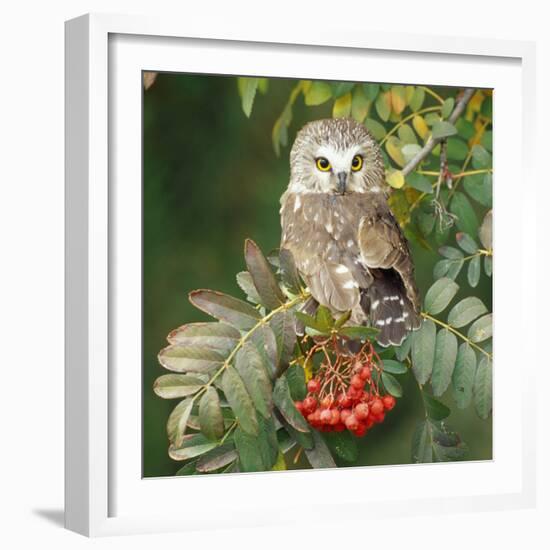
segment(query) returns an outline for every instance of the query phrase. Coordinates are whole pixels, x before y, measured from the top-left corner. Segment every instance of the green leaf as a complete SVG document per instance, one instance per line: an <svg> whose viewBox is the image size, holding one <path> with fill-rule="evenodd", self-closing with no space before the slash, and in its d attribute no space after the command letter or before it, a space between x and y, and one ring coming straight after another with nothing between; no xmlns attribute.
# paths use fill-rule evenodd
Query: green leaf
<svg viewBox="0 0 550 550"><path fill-rule="evenodd" d="M371 102L367 98L362 88L357 86L353 92L351 114L354 119L359 122L363 122L367 115L368 114Z"/></svg>
<svg viewBox="0 0 550 550"><path fill-rule="evenodd" d="M447 275L448 271L452 264L452 260L444 259L437 262L434 267L433 274L433 279L439 279Z"/></svg>
<svg viewBox="0 0 550 550"><path fill-rule="evenodd" d="M424 404L428 417L436 421L442 420L446 418L450 415L450 409L445 405L433 397L429 394L423 390L422 395Z"/></svg>
<svg viewBox="0 0 550 550"><path fill-rule="evenodd" d="M199 420L201 431L208 439L216 440L222 437L224 432L224 421L221 410L219 397L215 388L211 386L206 389L206 390L201 399L199 405Z"/></svg>
<svg viewBox="0 0 550 550"><path fill-rule="evenodd" d="M267 466L264 462L258 445L259 441L258 438L247 433L238 426L234 433L234 441L239 458L239 462L242 472L258 472L268 470Z"/></svg>
<svg viewBox="0 0 550 550"><path fill-rule="evenodd" d="M227 366L222 378L222 388L225 396L238 421L241 428L248 434L258 436L258 423L254 405L243 381L233 366Z"/></svg>
<svg viewBox="0 0 550 550"><path fill-rule="evenodd" d="M223 323L215 322L204 322L202 323L192 323L184 325L170 332L167 339L170 344L180 344L199 347L206 347L223 352L229 352L234 348L240 338L240 333L235 328Z"/></svg>
<svg viewBox="0 0 550 550"><path fill-rule="evenodd" d="M174 444L170 446L168 452L171 459L178 461L187 460L201 455L213 449L217 446L217 443L209 440L202 434L194 434L183 436L180 446Z"/></svg>
<svg viewBox="0 0 550 550"><path fill-rule="evenodd" d="M225 444L217 447L202 456L201 457L196 464L196 470L202 473L207 473L215 471L227 466L233 462L238 458L238 454L233 443L225 443Z"/></svg>
<svg viewBox="0 0 550 550"><path fill-rule="evenodd" d="M472 148L472 156L473 158L472 163L475 169L487 169L491 167L492 162L492 158L490 154L480 145L474 145Z"/></svg>
<svg viewBox="0 0 550 550"><path fill-rule="evenodd" d="M302 401L306 397L307 393L305 377L305 373L303 367L298 364L294 364L287 369L285 373L289 387L290 393L293 401Z"/></svg>
<svg viewBox="0 0 550 550"><path fill-rule="evenodd" d="M242 77L238 79L238 85L241 97L242 105L242 109L248 119L250 117L257 88L258 87L259 79L255 78Z"/></svg>
<svg viewBox="0 0 550 550"><path fill-rule="evenodd" d="M387 392L393 396L398 398L402 397L403 393L401 385L397 379L386 371L383 371L381 376L383 384Z"/></svg>
<svg viewBox="0 0 550 550"><path fill-rule="evenodd" d="M480 418L487 419L491 413L492 407L492 362L485 356L483 356L480 361L476 372L473 391L474 395L474 402L476 411Z"/></svg>
<svg viewBox="0 0 550 550"><path fill-rule="evenodd" d="M267 373L262 363L261 357L254 345L250 343L246 343L237 353L235 361L235 367L243 382L258 412L265 418L270 418L273 406L272 399L272 392L271 383Z"/></svg>
<svg viewBox="0 0 550 550"><path fill-rule="evenodd" d="M465 326L481 315L487 312L486 306L482 303L480 299L476 297L469 297L464 299L454 306L451 310L448 317L448 321L451 326L458 328Z"/></svg>
<svg viewBox="0 0 550 550"><path fill-rule="evenodd" d="M167 434L171 443L177 447L181 445L186 430L187 424L194 402L192 398L187 398L179 403L173 410L170 415L167 422Z"/></svg>
<svg viewBox="0 0 550 550"><path fill-rule="evenodd" d="M268 323L274 333L277 346L277 366L286 365L292 356L296 342L296 326L294 314L291 310L285 310L274 315Z"/></svg>
<svg viewBox="0 0 550 550"><path fill-rule="evenodd" d="M321 81L314 81L311 85L306 94L304 100L306 105L311 106L319 105L329 100L332 96L332 91L330 86L328 83Z"/></svg>
<svg viewBox="0 0 550 550"><path fill-rule="evenodd" d="M447 139L447 157L449 160L464 161L468 155L469 149L467 144L461 139L457 137L452 137Z"/></svg>
<svg viewBox="0 0 550 550"><path fill-rule="evenodd" d="M260 313L253 307L249 304L243 301L222 293L210 290L197 290L190 293L189 300L195 307L217 319L243 330L248 330L255 326L261 318Z"/></svg>
<svg viewBox="0 0 550 550"><path fill-rule="evenodd" d="M311 430L307 432L303 432L296 430L289 424L285 421L284 417L280 420L286 431L294 442L298 445L302 447L306 450L311 450L314 446L314 442L313 433L316 430Z"/></svg>
<svg viewBox="0 0 550 550"><path fill-rule="evenodd" d="M300 292L300 280L297 268L296 267L292 253L286 249L281 249L279 252L279 258L281 277L284 287L293 295L298 295Z"/></svg>
<svg viewBox="0 0 550 550"><path fill-rule="evenodd" d="M492 335L493 317L491 313L483 316L476 320L470 327L468 333L468 337L472 342L477 343L482 342L491 337Z"/></svg>
<svg viewBox="0 0 550 550"><path fill-rule="evenodd" d="M354 462L357 460L359 453L357 442L350 432L346 431L341 432L336 432L328 433L322 436L331 452L331 453L336 455L348 462Z"/></svg>
<svg viewBox="0 0 550 550"><path fill-rule="evenodd" d="M456 239L457 243L463 250L469 254L475 254L478 250L478 246L475 240L469 235L462 232L456 233Z"/></svg>
<svg viewBox="0 0 550 550"><path fill-rule="evenodd" d="M384 122L388 121L391 111L388 99L387 93L377 95L375 104L378 115Z"/></svg>
<svg viewBox="0 0 550 550"><path fill-rule="evenodd" d="M449 278L441 278L434 283L427 292L425 298L425 308L428 313L434 315L440 313L446 308L457 293L459 289L459 285Z"/></svg>
<svg viewBox="0 0 550 550"><path fill-rule="evenodd" d="M460 192L456 192L451 201L450 208L451 213L456 216L455 224L462 231L474 238L477 234L479 224L474 210L466 196Z"/></svg>
<svg viewBox="0 0 550 550"><path fill-rule="evenodd" d="M278 454L277 460L273 466L271 470L274 471L283 471L287 470L287 467L284 455L281 451Z"/></svg>
<svg viewBox="0 0 550 550"><path fill-rule="evenodd" d="M412 172L406 177L407 185L419 191L428 194L433 194L433 189L431 184L427 177L424 176L415 172Z"/></svg>
<svg viewBox="0 0 550 550"><path fill-rule="evenodd" d="M192 372L205 373L221 366L225 359L226 353L223 354L218 351L205 347L181 345L171 345L163 349L159 352L158 359L159 363L166 369L177 372Z"/></svg>
<svg viewBox="0 0 550 550"><path fill-rule="evenodd" d="M277 281L265 257L257 245L251 239L246 239L244 255L248 270L252 278L255 287L261 300L262 305L269 309L277 309L285 300L284 296L278 285Z"/></svg>
<svg viewBox="0 0 550 550"><path fill-rule="evenodd" d="M271 469L277 461L279 450L276 427L273 417L265 418L260 418L260 432L258 438L258 443L259 451L262 457L262 460L267 470Z"/></svg>
<svg viewBox="0 0 550 550"><path fill-rule="evenodd" d="M475 352L468 343L464 342L459 348L455 368L453 372L452 381L453 396L459 409L464 409L470 404L473 392L473 387L477 361Z"/></svg>
<svg viewBox="0 0 550 550"><path fill-rule="evenodd" d="M336 99L333 106L332 114L333 118L348 117L350 116L352 103L352 99L351 92Z"/></svg>
<svg viewBox="0 0 550 550"><path fill-rule="evenodd" d="M293 428L300 432L309 432L309 425L300 412L295 407L290 391L287 379L283 376L276 380L273 392L273 401L284 418Z"/></svg>
<svg viewBox="0 0 550 550"><path fill-rule="evenodd" d="M412 112L416 112L420 110L424 102L425 97L425 93L424 89L419 87L415 87L413 95L409 103L410 108Z"/></svg>
<svg viewBox="0 0 550 550"><path fill-rule="evenodd" d="M407 163L411 161L421 150L421 149L420 145L416 144L406 144L401 148L401 152L404 158Z"/></svg>
<svg viewBox="0 0 550 550"><path fill-rule="evenodd" d="M263 365L270 378L274 378L276 371L278 359L277 343L273 331L269 325L261 325L250 335L249 340L257 349L262 360Z"/></svg>
<svg viewBox="0 0 550 550"><path fill-rule="evenodd" d="M371 118L367 118L364 123L366 127L373 136L377 141L381 141L386 134L386 130L382 124L375 120Z"/></svg>
<svg viewBox="0 0 550 550"><path fill-rule="evenodd" d="M453 247L449 246L443 246L439 248L439 253L443 256L449 259L461 259L465 256L464 255L461 251Z"/></svg>
<svg viewBox="0 0 550 550"><path fill-rule="evenodd" d="M395 347L395 353L396 357L399 361L403 361L409 354L411 348L412 338L410 332L400 346Z"/></svg>
<svg viewBox="0 0 550 550"><path fill-rule="evenodd" d="M177 471L175 475L177 476L181 476L196 475L197 473L196 466L198 462L196 459L187 463L181 468Z"/></svg>
<svg viewBox="0 0 550 550"><path fill-rule="evenodd" d="M336 468L337 466L327 445L320 433L316 429L311 432L314 442L314 446L310 449L305 448L305 452L309 462L313 468Z"/></svg>
<svg viewBox="0 0 550 550"><path fill-rule="evenodd" d="M428 419L418 424L413 436L412 449L412 462L417 463L445 462L461 460L465 457L467 450L467 446L462 442L457 434L448 430L444 423L436 423Z"/></svg>
<svg viewBox="0 0 550 550"><path fill-rule="evenodd" d="M442 103L441 114L442 118L447 119L450 115L452 112L454 108L455 102L454 98L450 97L445 100L443 104Z"/></svg>
<svg viewBox="0 0 550 550"><path fill-rule="evenodd" d="M246 294L247 300L255 304L261 304L261 299L257 291L253 281L252 277L248 271L241 271L236 276L236 280L238 285L245 294Z"/></svg>
<svg viewBox="0 0 550 550"><path fill-rule="evenodd" d="M415 132L408 124L404 124L398 128L398 134L399 138L403 143L413 145L418 145L418 141Z"/></svg>
<svg viewBox="0 0 550 550"><path fill-rule="evenodd" d="M346 326L339 329L338 332L340 334L346 336L351 339L358 340L365 340L373 338L379 333L379 330L372 327L360 326Z"/></svg>
<svg viewBox="0 0 550 550"><path fill-rule="evenodd" d="M416 331L412 333L412 344L411 348L412 370L417 380L420 384L424 384L429 380L433 367L435 352L436 330L435 324L430 320L424 319L420 328Z"/></svg>
<svg viewBox="0 0 550 550"><path fill-rule="evenodd" d="M353 82L332 82L330 83L333 94L335 98L339 98L345 95L351 91L356 84Z"/></svg>
<svg viewBox="0 0 550 550"><path fill-rule="evenodd" d="M471 287L476 287L479 282L480 276L480 271L481 261L480 256L476 256L470 260L468 268L468 273L467 275L468 281Z"/></svg>
<svg viewBox="0 0 550 550"><path fill-rule="evenodd" d="M488 256L485 256L484 261L484 270L487 276L491 278L492 272L492 257Z"/></svg>
<svg viewBox="0 0 550 550"><path fill-rule="evenodd" d="M326 330L323 327L320 322L317 321L317 319L305 313L296 310L295 314L296 318L307 327L312 329L316 331L321 334L327 334Z"/></svg>
<svg viewBox="0 0 550 550"><path fill-rule="evenodd" d="M473 123L467 120L463 116L456 121L456 126L459 134L464 140L469 140L475 136L476 132Z"/></svg>
<svg viewBox="0 0 550 550"><path fill-rule="evenodd" d="M456 134L457 130L455 126L451 123L447 121L438 121L433 125L432 130L432 137L435 139L443 139Z"/></svg>
<svg viewBox="0 0 550 550"><path fill-rule="evenodd" d="M380 90L380 88L379 84L365 83L363 85L363 89L367 98L371 101L374 101L378 95Z"/></svg>
<svg viewBox="0 0 550 550"><path fill-rule="evenodd" d="M485 174L477 174L466 176L464 177L463 184L465 190L470 197L484 206L490 207L492 204L492 174L487 173Z"/></svg>
<svg viewBox="0 0 550 550"><path fill-rule="evenodd" d="M407 372L407 367L398 361L393 360L389 359L384 359L382 367L384 372L395 374L403 374Z"/></svg>
<svg viewBox="0 0 550 550"><path fill-rule="evenodd" d="M458 345L456 336L447 329L444 329L437 332L434 364L431 381L434 396L441 396L445 392L451 381L453 371L457 355L457 349Z"/></svg>
<svg viewBox="0 0 550 550"><path fill-rule="evenodd" d="M158 377L156 380L153 387L155 394L164 399L169 399L185 397L196 393L205 383L206 379L195 376L181 374L169 374Z"/></svg>
<svg viewBox="0 0 550 550"><path fill-rule="evenodd" d="M479 230L479 237L482 244L486 250L492 250L492 209L486 213L481 226Z"/></svg>

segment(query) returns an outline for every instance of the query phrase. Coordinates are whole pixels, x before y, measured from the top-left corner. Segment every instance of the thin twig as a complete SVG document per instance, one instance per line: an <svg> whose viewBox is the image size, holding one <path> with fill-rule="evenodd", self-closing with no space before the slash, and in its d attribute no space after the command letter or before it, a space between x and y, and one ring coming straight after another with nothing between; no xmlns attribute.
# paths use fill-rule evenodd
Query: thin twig
<svg viewBox="0 0 550 550"><path fill-rule="evenodd" d="M430 153L444 138L434 138L430 136L423 148L410 160L402 170L403 175L406 176L412 172ZM476 91L472 88L467 88L464 92L461 98L456 105L448 120L450 123L454 124L464 110L466 106Z"/></svg>

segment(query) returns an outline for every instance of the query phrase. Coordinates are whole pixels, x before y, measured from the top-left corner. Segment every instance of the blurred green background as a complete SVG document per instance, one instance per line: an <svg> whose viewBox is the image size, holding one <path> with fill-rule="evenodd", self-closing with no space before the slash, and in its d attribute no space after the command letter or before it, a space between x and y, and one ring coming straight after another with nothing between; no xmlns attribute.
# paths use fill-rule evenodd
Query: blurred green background
<svg viewBox="0 0 550 550"><path fill-rule="evenodd" d="M143 113L143 439L143 477L174 475L180 466L167 455L166 420L177 401L159 399L152 391L154 379L167 372L157 363L157 352L166 345L166 336L173 328L189 322L207 320L205 315L192 307L187 300L188 291L198 288L210 288L242 296L234 275L244 269L243 244L245 237L253 238L266 253L278 246L280 237L279 198L287 186L289 174L289 147L283 149L280 158L275 155L270 137L273 124L283 109L296 80L270 79L270 92L257 98L250 120L242 112L236 77L172 74L159 74L153 86L144 94ZM358 465L409 464L412 435L416 424L424 416L421 398L412 374L400 377L405 396L384 423L359 442L361 451ZM459 432L469 447L469 460L483 460L492 458L492 420L482 421L476 416L473 406L461 412L453 403L449 389L441 400L451 406L450 426ZM288 139L291 144L297 131L307 121L331 116L330 104L307 108L300 97L295 105ZM424 292L432 282L432 268L439 257L411 243L419 287ZM490 279L483 277L475 294L491 307ZM454 94L457 90L433 87L443 98ZM306 466L300 460L294 467ZM461 284L466 296L468 286ZM466 276L464 269L458 281Z"/></svg>

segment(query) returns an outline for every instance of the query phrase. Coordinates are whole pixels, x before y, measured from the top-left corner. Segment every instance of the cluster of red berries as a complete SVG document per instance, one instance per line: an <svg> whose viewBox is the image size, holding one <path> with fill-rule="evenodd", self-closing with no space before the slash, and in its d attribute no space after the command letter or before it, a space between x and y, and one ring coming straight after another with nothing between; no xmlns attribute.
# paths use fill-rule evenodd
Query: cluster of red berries
<svg viewBox="0 0 550 550"><path fill-rule="evenodd" d="M308 395L304 400L295 402L295 406L307 420L311 426L320 431L333 431L340 432L346 429L358 437L362 437L375 424L380 423L384 420L386 412L394 408L396 402L394 397L390 395L381 396L372 379L372 372L371 363L364 364L357 362L354 366L346 388L340 383L339 392L335 394L330 391L330 385L327 392L326 379L322 378L323 368L320 375L310 380L307 385Z"/></svg>

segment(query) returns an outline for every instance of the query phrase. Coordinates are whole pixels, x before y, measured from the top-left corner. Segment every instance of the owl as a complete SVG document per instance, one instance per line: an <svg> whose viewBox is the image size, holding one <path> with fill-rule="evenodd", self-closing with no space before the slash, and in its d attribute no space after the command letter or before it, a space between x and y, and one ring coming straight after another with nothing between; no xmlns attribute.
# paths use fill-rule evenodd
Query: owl
<svg viewBox="0 0 550 550"><path fill-rule="evenodd" d="M388 205L384 165L380 147L365 127L351 118L313 120L298 132L290 154L290 181L281 201L282 248L290 250L295 260L296 265L314 300L313 305L321 304L329 308L335 317L351 310L350 323L370 325L380 330L376 338L382 346L400 345L409 331L419 328L421 320L419 295L414 277L414 267L407 242Z"/></svg>

